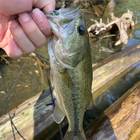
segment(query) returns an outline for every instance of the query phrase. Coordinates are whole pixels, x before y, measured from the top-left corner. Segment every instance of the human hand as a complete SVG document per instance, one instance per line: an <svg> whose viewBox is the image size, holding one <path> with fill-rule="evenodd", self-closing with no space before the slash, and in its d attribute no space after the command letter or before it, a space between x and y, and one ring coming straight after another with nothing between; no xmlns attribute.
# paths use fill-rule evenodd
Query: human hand
<svg viewBox="0 0 140 140"><path fill-rule="evenodd" d="M21 56L23 52L30 53L32 53L35 49L35 47L41 47L45 45L46 43L46 37L48 37L52 34L49 23L46 17L40 9L42 9L48 13L49 13L55 9L55 0L4 0L0 0L0 48L3 48L6 52L9 57L17 59Z"/></svg>

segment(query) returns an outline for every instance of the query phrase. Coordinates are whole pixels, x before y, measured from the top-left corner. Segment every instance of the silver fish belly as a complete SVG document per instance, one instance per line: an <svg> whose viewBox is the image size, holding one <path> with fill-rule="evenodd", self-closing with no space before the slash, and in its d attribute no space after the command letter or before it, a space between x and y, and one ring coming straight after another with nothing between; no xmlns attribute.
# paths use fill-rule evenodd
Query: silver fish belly
<svg viewBox="0 0 140 140"><path fill-rule="evenodd" d="M62 9L55 11L51 14L46 15L50 23L51 29L52 27L53 34L48 45L48 50L50 59L51 73L51 81L54 88L53 94L54 94L57 100L55 108L53 114L54 122L60 124L66 115L69 125L69 126L64 138L64 140L86 140L83 129L83 120L84 114L86 110L91 108L93 104L91 89L92 81L92 70L91 55L90 48L89 39L85 24L84 18L81 11L79 6L75 6L67 9Z"/></svg>

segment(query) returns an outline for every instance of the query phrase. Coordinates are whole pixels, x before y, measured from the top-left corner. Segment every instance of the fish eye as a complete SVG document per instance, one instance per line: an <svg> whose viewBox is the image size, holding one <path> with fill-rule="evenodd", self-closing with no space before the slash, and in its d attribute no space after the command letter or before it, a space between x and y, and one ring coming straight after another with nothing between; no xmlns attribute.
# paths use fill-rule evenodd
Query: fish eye
<svg viewBox="0 0 140 140"><path fill-rule="evenodd" d="M78 29L78 33L81 35L84 34L85 30L85 26L81 25L82 26L78 26L77 31Z"/></svg>

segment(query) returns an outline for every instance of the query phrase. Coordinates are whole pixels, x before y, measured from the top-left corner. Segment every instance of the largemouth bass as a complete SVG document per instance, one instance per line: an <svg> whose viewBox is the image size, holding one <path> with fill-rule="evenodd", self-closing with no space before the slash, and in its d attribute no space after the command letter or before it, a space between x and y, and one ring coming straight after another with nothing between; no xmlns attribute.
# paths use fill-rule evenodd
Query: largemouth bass
<svg viewBox="0 0 140 140"><path fill-rule="evenodd" d="M54 87L53 95L54 94L57 100L55 108L53 114L54 122L60 124L66 115L69 125L69 126L64 138L64 140L87 140L84 134L83 125L83 120L86 109L91 109L93 104L93 100L91 92L92 78L92 71L91 54L90 50L89 37L87 32L84 18L81 11L80 6L76 6L70 8L62 9L54 11L50 14L46 14L50 24L53 34L48 45L48 49L50 61L51 71L51 78L52 84Z"/></svg>

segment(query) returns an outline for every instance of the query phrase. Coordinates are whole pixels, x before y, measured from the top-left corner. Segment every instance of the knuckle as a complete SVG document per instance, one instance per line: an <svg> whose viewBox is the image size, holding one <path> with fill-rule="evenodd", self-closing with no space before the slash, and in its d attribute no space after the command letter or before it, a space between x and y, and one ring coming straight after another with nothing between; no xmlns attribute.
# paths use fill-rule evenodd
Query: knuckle
<svg viewBox="0 0 140 140"><path fill-rule="evenodd" d="M18 26L17 28L12 30L11 32L14 37L15 38L20 39L18 40L22 39L22 38L24 34L23 30Z"/></svg>
<svg viewBox="0 0 140 140"><path fill-rule="evenodd" d="M38 30L38 28L34 26L30 27L32 28L28 28L30 29L25 32L28 34L33 34L37 32Z"/></svg>

